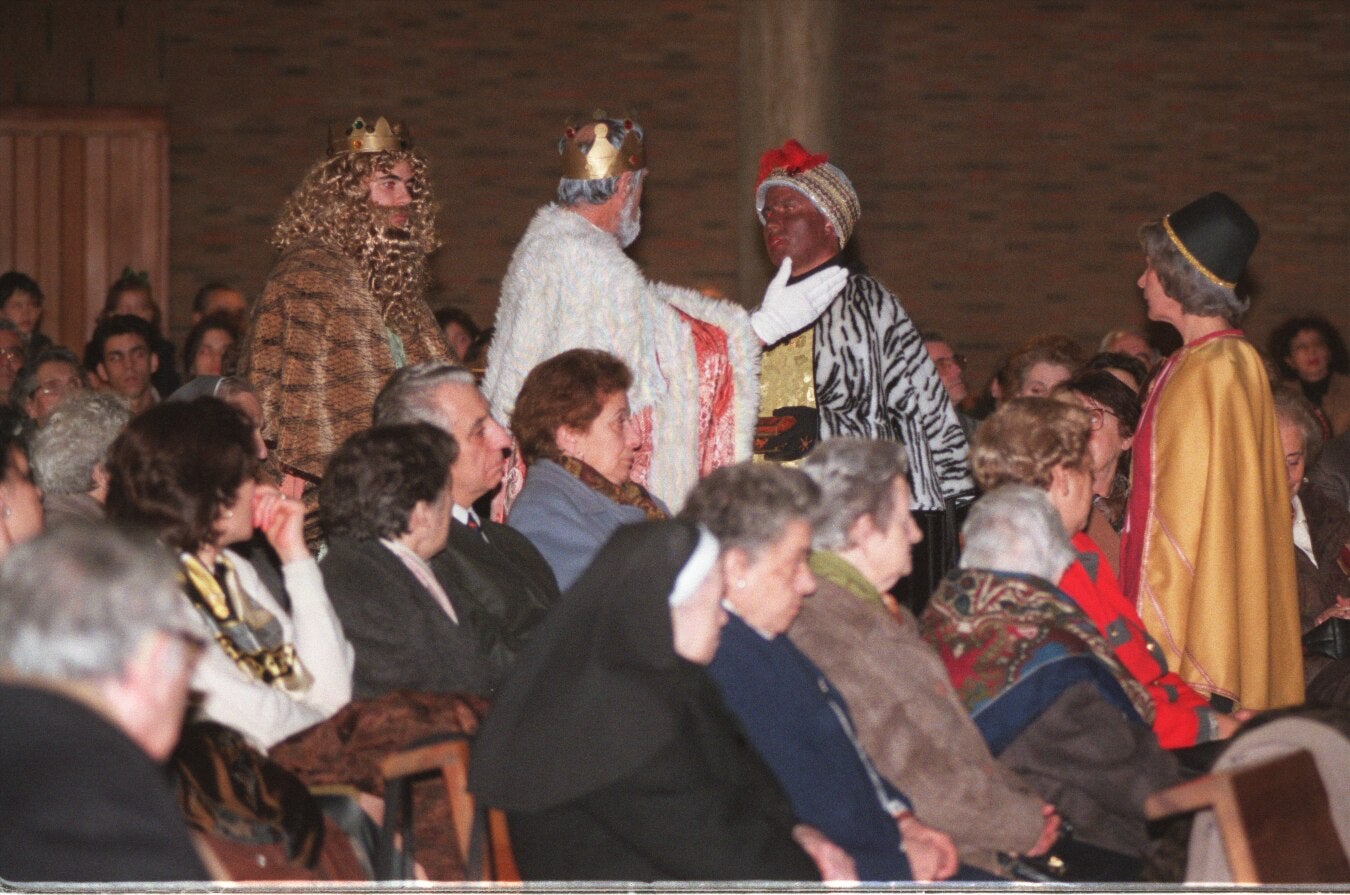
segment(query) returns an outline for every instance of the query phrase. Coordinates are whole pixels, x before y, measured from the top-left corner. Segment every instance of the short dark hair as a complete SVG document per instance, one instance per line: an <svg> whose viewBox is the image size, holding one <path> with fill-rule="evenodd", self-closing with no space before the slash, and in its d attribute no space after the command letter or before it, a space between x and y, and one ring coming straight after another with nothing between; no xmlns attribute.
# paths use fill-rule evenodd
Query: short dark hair
<svg viewBox="0 0 1350 895"><path fill-rule="evenodd" d="M587 430L600 413L603 401L614 392L626 392L632 383L632 374L622 360L607 352L580 348L563 352L539 364L527 375L516 401L511 421L512 427L527 463L541 458L558 459L561 454L554 435L560 425L583 431Z"/></svg>
<svg viewBox="0 0 1350 895"><path fill-rule="evenodd" d="M408 531L409 518L418 501L435 502L449 483L450 468L459 453L454 439L436 426L418 423L374 427L351 436L330 458L319 489L320 521L328 536L344 536L362 540L393 538Z"/></svg>
<svg viewBox="0 0 1350 895"><path fill-rule="evenodd" d="M1109 410L1118 420L1122 437L1129 437L1136 431L1141 413L1141 403L1136 393L1128 386L1105 369L1084 370L1055 388L1054 395L1069 391L1084 395Z"/></svg>
<svg viewBox="0 0 1350 895"><path fill-rule="evenodd" d="M103 362L106 343L112 337L122 335L137 335L143 339L148 350L154 351L154 330L148 322L136 315L127 314L109 316L97 325L89 343L86 355L86 365L91 371Z"/></svg>
<svg viewBox="0 0 1350 895"><path fill-rule="evenodd" d="M1330 371L1345 374L1350 373L1350 359L1347 355L1347 347L1340 333L1328 319L1320 315L1302 315L1288 318L1273 330L1268 341L1268 354L1277 365L1282 376L1289 379L1298 379L1297 373L1284 359L1290 355L1292 342L1302 331L1311 330L1320 334L1328 350L1328 367Z"/></svg>
<svg viewBox="0 0 1350 895"><path fill-rule="evenodd" d="M1149 374L1147 366L1136 357L1122 352L1099 352L1091 357L1083 366L1082 372L1097 370L1105 371L1113 368L1122 370L1134 378L1140 389L1146 384Z"/></svg>
<svg viewBox="0 0 1350 895"><path fill-rule="evenodd" d="M183 369L185 377L191 378L195 356L206 333L212 330L220 330L229 333L237 348L242 336L235 322L236 318L229 313L217 312L203 317L191 328L184 343L183 358ZM222 363L222 374L227 376L233 374L234 358L228 354Z"/></svg>
<svg viewBox="0 0 1350 895"><path fill-rule="evenodd" d="M192 305L193 313L201 314L205 312L207 301L214 292L228 291L235 292L240 291L227 283L220 281L213 281L205 284L194 294Z"/></svg>
<svg viewBox="0 0 1350 895"><path fill-rule="evenodd" d="M122 293L130 291L144 291L149 299L152 317L149 322L152 332L158 332L162 321L158 305L154 302L152 289L148 275L144 272L136 272L128 266L110 286L106 294L102 317L116 316L115 311L118 299Z"/></svg>
<svg viewBox="0 0 1350 895"><path fill-rule="evenodd" d="M16 404L33 397L39 385L37 380L39 368L45 363L56 362L69 364L79 374L81 367L79 360L75 354L66 347L58 345L50 345L39 350L36 355L28 359L24 367L16 379L10 393L10 401Z"/></svg>
<svg viewBox="0 0 1350 895"><path fill-rule="evenodd" d="M251 426L237 410L215 397L201 397L189 402L163 402L134 417L109 450L108 467L110 478L106 508L109 519L125 521L152 529L172 550L193 552L216 539L216 523L222 511L234 498L243 481L254 474L257 464Z"/></svg>
<svg viewBox="0 0 1350 895"><path fill-rule="evenodd" d="M444 329L449 323L455 323L465 330L471 340L477 338L481 334L481 329L467 312L459 308L451 307L446 307L436 310L434 316L438 327Z"/></svg>
<svg viewBox="0 0 1350 895"><path fill-rule="evenodd" d="M22 291L31 295L35 303L40 307L44 302L44 294L36 281L25 273L14 270L0 274L0 305L4 304L15 292Z"/></svg>

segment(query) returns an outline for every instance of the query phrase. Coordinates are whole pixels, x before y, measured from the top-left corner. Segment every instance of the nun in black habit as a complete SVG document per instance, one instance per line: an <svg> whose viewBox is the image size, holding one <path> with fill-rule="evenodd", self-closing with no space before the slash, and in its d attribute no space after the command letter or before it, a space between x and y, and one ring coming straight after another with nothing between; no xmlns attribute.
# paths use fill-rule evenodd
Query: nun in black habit
<svg viewBox="0 0 1350 895"><path fill-rule="evenodd" d="M470 788L484 804L507 810L516 861L525 880L818 880L821 876L806 847L829 873L832 865L821 849L840 851L812 829L795 828L790 806L772 775L742 735L703 668L712 657L726 616L720 605L722 578L716 540L707 532L680 520L634 524L620 529L534 633L478 734L471 765Z"/></svg>

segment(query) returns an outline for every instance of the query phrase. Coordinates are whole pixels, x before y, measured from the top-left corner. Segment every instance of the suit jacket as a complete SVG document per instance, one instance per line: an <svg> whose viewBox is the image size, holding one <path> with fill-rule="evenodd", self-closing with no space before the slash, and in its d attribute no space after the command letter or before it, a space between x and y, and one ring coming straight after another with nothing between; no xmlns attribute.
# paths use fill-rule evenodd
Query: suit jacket
<svg viewBox="0 0 1350 895"><path fill-rule="evenodd" d="M951 686L945 667L934 649L921 638L915 619L904 609L900 623L879 603L865 600L831 578L833 563L847 563L835 556L827 567L819 554L811 559L819 587L805 602L788 635L794 644L821 669L847 700L857 727L858 739L881 775L903 787L921 821L950 833L966 861L994 870L996 851L1024 852L1036 842L1043 825L1040 797L995 760Z"/></svg>
<svg viewBox="0 0 1350 895"><path fill-rule="evenodd" d="M511 508L508 525L525 535L543 556L553 570L560 590L566 591L587 567L601 547L621 525L645 521L645 512L638 507L617 503L588 486L554 462L543 458L531 465L523 488Z"/></svg>
<svg viewBox="0 0 1350 895"><path fill-rule="evenodd" d="M550 566L526 537L508 526L484 520L479 531L472 530L457 520L452 520L447 547L430 560L432 569L458 611L462 607L478 637L481 651L487 658L499 681L513 663L531 631L559 598L559 589Z"/></svg>
<svg viewBox="0 0 1350 895"><path fill-rule="evenodd" d="M121 731L92 709L57 692L36 687L0 684L0 807L0 878L14 882L120 882L208 880L162 769Z"/></svg>
<svg viewBox="0 0 1350 895"><path fill-rule="evenodd" d="M450 596L459 620L456 624L396 555L378 541L333 537L321 567L330 599L355 652L353 698L374 698L401 687L425 692L461 692L489 696L499 679L480 647L478 638L464 608Z"/></svg>
<svg viewBox="0 0 1350 895"><path fill-rule="evenodd" d="M819 670L784 635L766 639L738 617L732 616L723 630L721 642L709 671L732 712L787 794L799 821L813 826L854 858L860 880L904 880L912 878L894 814L911 807L902 794L876 773L854 738L846 702Z"/></svg>

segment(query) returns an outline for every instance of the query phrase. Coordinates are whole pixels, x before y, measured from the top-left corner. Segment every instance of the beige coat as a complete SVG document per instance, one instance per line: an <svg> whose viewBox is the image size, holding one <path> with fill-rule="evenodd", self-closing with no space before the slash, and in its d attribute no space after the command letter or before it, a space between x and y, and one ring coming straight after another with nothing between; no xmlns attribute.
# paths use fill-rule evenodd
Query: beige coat
<svg viewBox="0 0 1350 895"><path fill-rule="evenodd" d="M1042 799L1008 770L997 764L955 693L939 656L920 636L914 617L903 609L900 624L880 604L865 600L820 574L818 591L806 600L788 635L794 644L814 662L845 697L856 726L859 741L879 771L908 796L920 820L952 835L965 862L988 869L995 869L994 851L1023 852L1033 846L1043 826Z"/></svg>

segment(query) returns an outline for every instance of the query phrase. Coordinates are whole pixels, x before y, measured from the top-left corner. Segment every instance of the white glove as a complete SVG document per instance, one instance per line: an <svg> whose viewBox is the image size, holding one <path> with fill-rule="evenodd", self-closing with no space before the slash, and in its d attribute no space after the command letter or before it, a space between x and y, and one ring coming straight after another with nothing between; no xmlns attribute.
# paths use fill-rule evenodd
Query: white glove
<svg viewBox="0 0 1350 895"><path fill-rule="evenodd" d="M814 323L844 287L849 274L843 267L833 266L821 269L802 281L789 286L787 282L791 274L792 258L784 258L779 270L767 288L760 308L749 316L751 326L764 345L769 346Z"/></svg>

